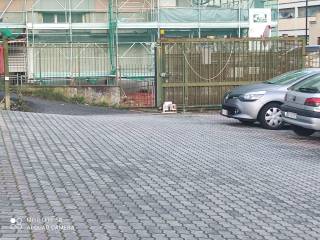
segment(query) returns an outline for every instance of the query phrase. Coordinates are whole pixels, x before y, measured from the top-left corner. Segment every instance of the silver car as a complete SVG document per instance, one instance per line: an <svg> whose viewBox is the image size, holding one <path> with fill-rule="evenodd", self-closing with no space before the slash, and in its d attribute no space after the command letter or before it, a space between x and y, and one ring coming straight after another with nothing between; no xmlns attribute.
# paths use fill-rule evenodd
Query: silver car
<svg viewBox="0 0 320 240"><path fill-rule="evenodd" d="M291 125L295 133L302 136L307 136L311 135L315 132L320 130L320 75L315 75L291 87L286 95L284 105L282 106L282 110L283 120Z"/></svg>
<svg viewBox="0 0 320 240"><path fill-rule="evenodd" d="M238 119L240 121L245 124L249 124L258 121L264 128L271 129L280 129L284 124L282 119L280 106L284 103L284 99L287 92L288 88L316 74L320 74L320 68L314 68L312 69L303 69L285 73L262 83L243 86L236 88L231 91L226 93L224 97L221 114L227 117Z"/></svg>

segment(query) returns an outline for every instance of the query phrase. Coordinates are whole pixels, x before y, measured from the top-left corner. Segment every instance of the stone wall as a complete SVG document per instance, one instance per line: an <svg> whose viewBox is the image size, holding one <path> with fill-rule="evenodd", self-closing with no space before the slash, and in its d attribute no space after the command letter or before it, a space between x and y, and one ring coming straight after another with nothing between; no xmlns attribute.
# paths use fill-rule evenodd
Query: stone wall
<svg viewBox="0 0 320 240"><path fill-rule="evenodd" d="M88 87L88 86L83 87L79 86L80 87L70 87L60 88L64 94L67 98L82 97L83 97L85 102L91 104L103 105L104 104L110 106L112 106L119 105L120 101L120 88L115 86L92 86Z"/></svg>
<svg viewBox="0 0 320 240"><path fill-rule="evenodd" d="M120 105L120 88L117 86L78 86L56 87L36 87L26 86L22 91L22 95L27 95L39 97L51 100L63 101L67 101L84 104L85 103L92 105L108 106L112 106L116 107Z"/></svg>

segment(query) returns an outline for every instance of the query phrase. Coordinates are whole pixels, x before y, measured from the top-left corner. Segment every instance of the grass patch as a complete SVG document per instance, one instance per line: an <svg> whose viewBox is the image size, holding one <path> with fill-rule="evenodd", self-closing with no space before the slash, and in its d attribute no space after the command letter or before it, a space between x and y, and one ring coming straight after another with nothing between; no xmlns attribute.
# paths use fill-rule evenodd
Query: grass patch
<svg viewBox="0 0 320 240"><path fill-rule="evenodd" d="M84 97L79 95L75 95L75 96L68 98L68 101L72 103L81 104L85 104L86 102L85 103L85 99Z"/></svg>
<svg viewBox="0 0 320 240"><path fill-rule="evenodd" d="M42 98L44 99L58 101L69 102L79 104L83 104L85 103L85 99L84 97L79 95L75 95L71 97L66 97L62 89L46 88L25 88L21 90L21 93L24 95Z"/></svg>
<svg viewBox="0 0 320 240"><path fill-rule="evenodd" d="M49 100L62 101L68 101L68 98L60 91L50 88L40 88L36 89L23 89L21 90L22 94L30 96L38 97Z"/></svg>
<svg viewBox="0 0 320 240"><path fill-rule="evenodd" d="M39 88L35 87L23 87L18 90L17 88L14 92L20 92L22 95L27 96L39 97L40 98L49 100L60 101L78 104L87 104L93 106L103 107L107 107L121 109L127 109L127 107L123 107L118 104L111 105L107 102L106 101L96 102L87 102L85 97L81 95L76 95L78 94L69 97L65 95L65 92L63 88L48 88L43 87Z"/></svg>
<svg viewBox="0 0 320 240"><path fill-rule="evenodd" d="M14 111L31 112L32 110L26 103L23 99L21 92L18 92L17 95L17 99L15 100L11 100L11 104L10 108L13 112Z"/></svg>
<svg viewBox="0 0 320 240"><path fill-rule="evenodd" d="M31 112L32 112L32 109L23 101L17 100L19 101L11 101L11 104L10 109L13 111Z"/></svg>

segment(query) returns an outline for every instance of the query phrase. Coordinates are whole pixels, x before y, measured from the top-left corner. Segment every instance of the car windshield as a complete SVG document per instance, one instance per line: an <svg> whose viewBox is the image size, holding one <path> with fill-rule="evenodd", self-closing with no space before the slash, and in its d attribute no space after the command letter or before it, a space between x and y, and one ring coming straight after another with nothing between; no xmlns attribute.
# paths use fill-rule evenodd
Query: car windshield
<svg viewBox="0 0 320 240"><path fill-rule="evenodd" d="M271 84L282 85L286 85L292 83L293 83L300 78L310 73L310 71L306 70L296 70L298 71L293 71L282 74L271 79L265 82L266 83Z"/></svg>
<svg viewBox="0 0 320 240"><path fill-rule="evenodd" d="M310 77L303 81L293 86L291 89L292 90L300 92L311 93L320 93L320 74L317 74L317 75Z"/></svg>

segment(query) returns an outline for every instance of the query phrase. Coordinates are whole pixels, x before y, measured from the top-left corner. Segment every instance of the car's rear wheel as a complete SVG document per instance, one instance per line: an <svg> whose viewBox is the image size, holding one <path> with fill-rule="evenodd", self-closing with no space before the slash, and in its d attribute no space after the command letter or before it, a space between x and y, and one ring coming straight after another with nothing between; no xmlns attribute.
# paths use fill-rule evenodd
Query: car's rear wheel
<svg viewBox="0 0 320 240"><path fill-rule="evenodd" d="M298 135L301 136L310 136L315 133L315 130L305 128L297 126L292 126L293 131Z"/></svg>
<svg viewBox="0 0 320 240"><path fill-rule="evenodd" d="M283 127L284 123L282 119L281 111L280 107L282 106L278 103L270 103L266 105L261 109L258 119L263 128L274 130L277 130Z"/></svg>

